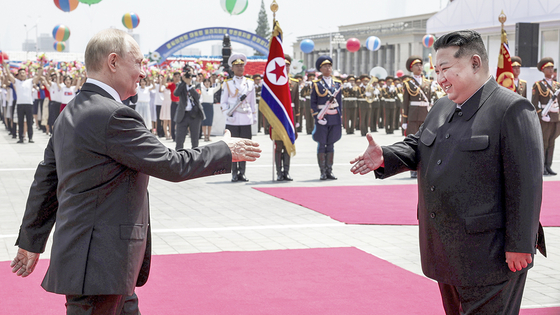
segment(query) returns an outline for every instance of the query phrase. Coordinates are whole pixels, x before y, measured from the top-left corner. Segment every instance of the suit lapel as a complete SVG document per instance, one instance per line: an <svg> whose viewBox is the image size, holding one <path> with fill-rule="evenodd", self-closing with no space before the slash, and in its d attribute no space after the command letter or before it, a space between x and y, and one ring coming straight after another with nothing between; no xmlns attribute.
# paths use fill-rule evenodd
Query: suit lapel
<svg viewBox="0 0 560 315"><path fill-rule="evenodd" d="M90 83L84 83L81 89L81 92L90 92L94 93L99 94L104 97L114 100L114 99L110 94L100 87L94 84Z"/></svg>
<svg viewBox="0 0 560 315"><path fill-rule="evenodd" d="M495 90L499 88L499 85L493 77L478 91L464 104L463 104L461 108L463 113L463 118L467 121L471 119L474 115L484 104L489 97Z"/></svg>

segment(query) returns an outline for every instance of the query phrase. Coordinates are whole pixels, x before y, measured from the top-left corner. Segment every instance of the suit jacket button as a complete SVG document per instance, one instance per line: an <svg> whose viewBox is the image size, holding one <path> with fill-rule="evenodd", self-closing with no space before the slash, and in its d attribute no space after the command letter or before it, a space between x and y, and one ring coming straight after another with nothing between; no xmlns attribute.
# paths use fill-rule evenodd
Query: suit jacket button
<svg viewBox="0 0 560 315"><path fill-rule="evenodd" d="M463 116L463 112L459 112L458 115L459 116L461 116L459 117Z"/></svg>
<svg viewBox="0 0 560 315"><path fill-rule="evenodd" d="M433 211L430 215L430 216L433 220L436 216L436 215Z"/></svg>
<svg viewBox="0 0 560 315"><path fill-rule="evenodd" d="M435 186L431 186L430 189L432 192L435 191L436 187L435 189Z"/></svg>
<svg viewBox="0 0 560 315"><path fill-rule="evenodd" d="M446 134L445 137L446 139L450 138L450 134Z"/></svg>
<svg viewBox="0 0 560 315"><path fill-rule="evenodd" d="M437 165L441 165L442 161L441 159L437 161Z"/></svg>

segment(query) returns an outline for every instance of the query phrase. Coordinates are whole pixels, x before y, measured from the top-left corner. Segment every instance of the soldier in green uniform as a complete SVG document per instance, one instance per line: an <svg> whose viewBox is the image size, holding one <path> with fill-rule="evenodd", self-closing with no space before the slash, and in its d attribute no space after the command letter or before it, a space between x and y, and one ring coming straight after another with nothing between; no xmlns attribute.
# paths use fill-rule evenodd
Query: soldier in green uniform
<svg viewBox="0 0 560 315"><path fill-rule="evenodd" d="M378 129L381 129L385 128L385 111L384 106L385 108L385 100L384 100L382 91L386 86L386 82L384 78L380 79L379 79L378 83L379 99L380 103L379 118Z"/></svg>
<svg viewBox="0 0 560 315"><path fill-rule="evenodd" d="M513 73L514 77L514 81L516 89L516 92L520 95L526 98L527 96L527 81L519 79L520 71L520 69L522 65L522 60L521 58L517 56L512 56L514 57L511 57Z"/></svg>
<svg viewBox="0 0 560 315"><path fill-rule="evenodd" d="M365 137L368 132L368 129L371 112L371 104L367 101L366 97L367 97L366 93L371 93L371 91L366 91L370 82L368 74L361 74L360 79L361 83L357 101L359 110L359 123L361 135Z"/></svg>
<svg viewBox="0 0 560 315"><path fill-rule="evenodd" d="M307 79L304 85L301 90L301 95L305 100L303 108L303 115L305 122L306 134L312 134L313 129L315 124L314 119L312 115L310 104L311 88L313 80L315 80L315 73L311 72L307 74Z"/></svg>
<svg viewBox="0 0 560 315"><path fill-rule="evenodd" d="M554 71L554 61L549 56L541 59L537 65L538 70L544 73L545 78L534 83L532 90L532 102L541 118L541 127L543 135L544 153L545 160L544 163L544 175L558 175L551 168L555 143L556 138L560 135L560 129L559 108L557 100L554 102L547 113L543 112L546 108L549 101L556 92L560 88L560 84L553 79Z"/></svg>
<svg viewBox="0 0 560 315"><path fill-rule="evenodd" d="M356 83L354 75L349 75L347 79L347 83L343 89L343 91L345 110L343 111L344 119L344 123L346 130L346 134L354 134L356 128L357 112L357 96L359 89L356 85Z"/></svg>
<svg viewBox="0 0 560 315"><path fill-rule="evenodd" d="M253 80L255 84L255 89L256 101L257 107L260 102L261 97L262 85L262 76L258 74L254 74L256 75L253 75ZM258 131L256 132L260 132L263 125L263 122L264 116L259 109L258 122Z"/></svg>
<svg viewBox="0 0 560 315"><path fill-rule="evenodd" d="M384 124L385 122L385 128L386 134L393 134L396 127L395 125L395 114L397 106L398 92L396 87L393 83L394 78L391 76L386 76L386 86L381 91L384 101L385 119Z"/></svg>
<svg viewBox="0 0 560 315"><path fill-rule="evenodd" d="M296 132L300 133L301 131L302 133L304 107L305 97L302 97L302 95L301 91L304 85L303 75L299 74L297 74L293 77L298 81L299 91L299 106L298 113L296 117L294 117L294 123L296 128Z"/></svg>
<svg viewBox="0 0 560 315"><path fill-rule="evenodd" d="M371 132L377 132L377 129L380 122L381 103L380 98L380 93L379 82L376 77L372 77L371 80L372 92L371 90L372 96L366 99L371 103L371 107L370 124L369 122Z"/></svg>

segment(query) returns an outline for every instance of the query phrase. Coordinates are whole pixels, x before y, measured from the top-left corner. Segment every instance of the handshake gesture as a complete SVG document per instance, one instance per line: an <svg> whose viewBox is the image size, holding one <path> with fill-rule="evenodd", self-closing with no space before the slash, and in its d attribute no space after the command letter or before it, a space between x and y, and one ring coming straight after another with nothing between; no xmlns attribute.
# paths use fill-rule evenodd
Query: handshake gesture
<svg viewBox="0 0 560 315"><path fill-rule="evenodd" d="M228 145L231 151L232 155L232 162L253 161L260 157L261 150L258 143L253 141L249 139L237 138L231 137L230 131L226 129L224 135L223 141Z"/></svg>
<svg viewBox="0 0 560 315"><path fill-rule="evenodd" d="M351 173L364 175L384 165L383 152L382 148L374 141L372 135L368 133L367 138L369 144L367 148L363 154L353 159L350 163L354 164L351 169Z"/></svg>

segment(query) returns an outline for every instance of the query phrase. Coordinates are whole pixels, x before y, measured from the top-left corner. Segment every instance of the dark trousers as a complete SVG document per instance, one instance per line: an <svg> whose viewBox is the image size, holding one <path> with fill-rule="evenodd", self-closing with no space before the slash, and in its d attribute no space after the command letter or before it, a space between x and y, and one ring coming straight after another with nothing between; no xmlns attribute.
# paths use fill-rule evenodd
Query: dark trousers
<svg viewBox="0 0 560 315"><path fill-rule="evenodd" d="M303 113L305 121L306 127L306 133L308 134L312 134L314 127L315 123L311 111L310 103L310 99L306 98L305 102L304 103L304 108Z"/></svg>
<svg viewBox="0 0 560 315"><path fill-rule="evenodd" d="M251 125L235 126L237 125L227 125L227 123L225 128L231 132L232 137L237 137L241 138L252 139L252 134ZM246 167L246 162L233 162L232 165L232 174L244 175Z"/></svg>
<svg viewBox="0 0 560 315"><path fill-rule="evenodd" d="M516 277L502 283L493 285L477 287L463 287L440 283L439 286L445 311L447 315L472 315L477 314L510 315L519 314L522 297L527 275L527 271L520 274Z"/></svg>
<svg viewBox="0 0 560 315"><path fill-rule="evenodd" d="M176 140L176 132L175 127L176 123L174 119L178 105L178 103L176 102L172 102L171 105L171 127L171 135L173 140Z"/></svg>
<svg viewBox="0 0 560 315"><path fill-rule="evenodd" d="M19 139L23 141L24 135L24 117L27 122L28 139L32 141L33 135L33 104L18 104L17 107L18 121L19 135Z"/></svg>
<svg viewBox="0 0 560 315"><path fill-rule="evenodd" d="M199 141L200 131L202 123L202 119L198 117L193 119L189 112L186 112L180 122L176 122L176 145L175 150L179 150L184 148L184 144L186 137L188 131L190 130L191 144L193 149L199 146Z"/></svg>
<svg viewBox="0 0 560 315"><path fill-rule="evenodd" d="M163 105L156 105L156 117L157 115L156 124L156 128L157 136L160 137L164 137L165 135L162 122L160 119L160 114L162 106Z"/></svg>
<svg viewBox="0 0 560 315"><path fill-rule="evenodd" d="M543 143L545 158L545 165L549 167L552 165L553 153L555 146L555 142L556 138L560 135L560 122L545 122L540 120L543 137Z"/></svg>
<svg viewBox="0 0 560 315"><path fill-rule="evenodd" d="M52 133L54 123L58 117L60 113L60 103L55 101L50 101L49 104L49 114L48 123L51 133Z"/></svg>
<svg viewBox="0 0 560 315"><path fill-rule="evenodd" d="M141 315L138 306L138 298L134 292L132 296L114 295L66 295L66 303L67 315Z"/></svg>
<svg viewBox="0 0 560 315"><path fill-rule="evenodd" d="M381 106L379 101L374 101L372 104L372 108L370 118L370 129L373 133L373 131L377 131L377 129L380 123L380 108Z"/></svg>
<svg viewBox="0 0 560 315"><path fill-rule="evenodd" d="M351 106L345 106L343 114L344 114L344 119L346 131L347 134L352 134L355 132L356 126L356 122L358 115L357 105L356 105L355 101L349 101L354 103L349 105Z"/></svg>
<svg viewBox="0 0 560 315"><path fill-rule="evenodd" d="M395 117L395 103L393 102L385 106L385 117L384 121L386 133L389 134L393 134L393 130L395 129L394 123L395 121L394 115Z"/></svg>
<svg viewBox="0 0 560 315"><path fill-rule="evenodd" d="M372 105L366 101L364 100L358 100L359 112L360 119L359 125L360 131L362 136L365 136L368 132L368 127L370 119Z"/></svg>

